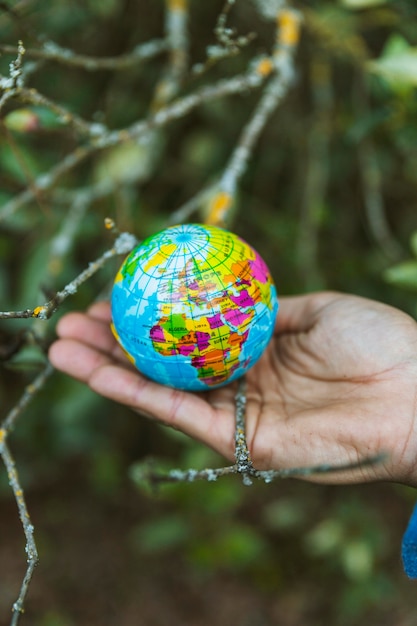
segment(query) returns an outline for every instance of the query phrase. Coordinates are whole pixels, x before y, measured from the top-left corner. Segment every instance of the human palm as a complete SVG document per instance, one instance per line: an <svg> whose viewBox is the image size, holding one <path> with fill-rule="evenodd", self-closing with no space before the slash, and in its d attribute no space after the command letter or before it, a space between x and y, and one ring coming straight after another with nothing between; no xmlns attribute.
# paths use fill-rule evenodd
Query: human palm
<svg viewBox="0 0 417 626"><path fill-rule="evenodd" d="M313 466L321 464L342 465L384 453L386 457L383 462L348 471L317 475L309 478L330 482L356 482L382 479L417 484L417 435L416 431L417 363L417 325L412 318L394 308L366 299L334 293L319 293L305 296L282 298L274 336L263 356L247 374L246 436L253 464L258 470ZM114 339L109 327L110 308L108 303L97 303L86 314L72 313L61 319L58 325L59 338L50 349L50 361L59 369L88 384L97 392L185 432L212 447L230 460L234 456L234 440L235 384L203 393L191 393L172 389L148 380L133 368Z"/></svg>

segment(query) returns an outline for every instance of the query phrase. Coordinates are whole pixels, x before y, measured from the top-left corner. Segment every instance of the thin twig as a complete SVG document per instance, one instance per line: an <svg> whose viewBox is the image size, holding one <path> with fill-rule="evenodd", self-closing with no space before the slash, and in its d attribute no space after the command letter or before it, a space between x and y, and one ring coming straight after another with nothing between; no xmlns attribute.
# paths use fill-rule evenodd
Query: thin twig
<svg viewBox="0 0 417 626"><path fill-rule="evenodd" d="M237 472L241 474L245 485L250 485L252 482L250 477L253 473L254 468L251 460L246 440L246 425L245 421L246 411L246 386L245 379L241 378L239 382L238 389L235 399L236 406L235 413L235 463Z"/></svg>
<svg viewBox="0 0 417 626"><path fill-rule="evenodd" d="M140 484L146 484L152 487L162 483L185 482L193 482L197 480L215 481L221 477L233 474L241 474L244 485L248 486L252 485L252 478L260 480L266 483L271 483L274 479L297 478L309 477L316 474L331 473L360 469L383 462L386 457L385 453L362 459L355 463L344 463L339 465L321 464L316 466L267 470L259 470L254 467L250 457L246 439L246 384L245 379L241 377L235 399L235 461L234 465L217 468L206 468L201 470L193 469L184 470L174 469L166 473L154 471L152 467L152 461L144 463L136 467L133 475L136 482Z"/></svg>
<svg viewBox="0 0 417 626"><path fill-rule="evenodd" d="M0 75L0 90L4 91L0 99L0 111L8 100L12 99L15 95L23 86L23 82L24 82L22 69L23 63L23 58L26 52L22 42L20 40L15 51L17 56L16 59L11 62L9 66L9 77L4 77Z"/></svg>
<svg viewBox="0 0 417 626"><path fill-rule="evenodd" d="M236 146L226 166L218 186L218 192L213 198L210 204L207 219L208 223L221 225L226 223L228 214L234 202L238 185L247 168L249 160L253 152L255 145L272 114L287 94L295 79L294 60L295 49L299 39L300 14L296 11L285 9L278 14L277 22L280 26L276 35L276 41L272 56L260 59L257 63L258 72L266 76L272 73L272 77L265 88L260 100L251 117L241 133Z"/></svg>
<svg viewBox="0 0 417 626"><path fill-rule="evenodd" d="M54 371L52 365L48 362L44 368L30 384L26 386L18 402L11 410L3 421L0 427L0 432L9 434L14 427L16 420L32 400L34 395L43 388L44 384Z"/></svg>
<svg viewBox="0 0 417 626"><path fill-rule="evenodd" d="M14 603L12 609L13 612L10 626L17 626L20 617L24 610L24 605L29 586L33 575L34 570L38 562L38 553L34 537L34 529L28 511L16 468L14 459L6 443L5 431L0 431L0 455L5 465L8 477L9 483L13 491L24 533L26 541L25 549L27 557L27 568L23 579L18 597Z"/></svg>
<svg viewBox="0 0 417 626"><path fill-rule="evenodd" d="M174 120L185 116L202 104L226 96L244 92L257 87L263 82L264 77L257 70L252 68L248 72L229 79L223 79L213 85L203 87L194 93L184 97L161 109L149 118L135 123L129 127L121 130L111 131L102 135L89 145L77 148L47 173L41 175L36 179L31 187L18 194L4 205L0 214L0 222L10 217L19 209L34 199L39 192L52 188L60 177L81 163L96 151L122 143L130 139L138 139L144 136L152 129L162 127Z"/></svg>
<svg viewBox="0 0 417 626"><path fill-rule="evenodd" d="M168 66L163 76L156 86L155 93L151 107L155 111L170 101L178 94L180 87L185 75L188 63L188 49L189 45L188 34L188 0L182 0L182 3L177 0L166 0L165 25L165 36L169 47L168 62Z"/></svg>
<svg viewBox="0 0 417 626"><path fill-rule="evenodd" d="M323 278L319 268L318 256L319 236L321 221L321 214L325 201L329 175L329 159L331 124L331 110L333 103L333 96L329 63L323 58L312 59L311 68L312 97L315 109L310 129L305 138L306 167L303 177L300 217L298 229L297 256L301 276L307 291L325 287Z"/></svg>
<svg viewBox="0 0 417 626"><path fill-rule="evenodd" d="M139 63L152 58L168 50L168 43L166 39L156 39L137 46L129 53L123 54L116 57L101 57L84 55L78 54L51 41L45 42L43 49L28 48L25 55L29 58L56 62L68 66L77 67L88 71L109 70L118 70L127 69L135 66ZM0 53L7 54L15 54L17 50L16 46L4 45L0 45Z"/></svg>
<svg viewBox="0 0 417 626"><path fill-rule="evenodd" d="M0 222L9 218L18 210L36 198L39 193L46 191L53 187L60 177L74 168L81 163L90 155L95 151L94 146L87 146L83 147L79 147L65 157L54 167L47 172L37 177L30 187L16 195L10 200L4 204L0 214Z"/></svg>
<svg viewBox="0 0 417 626"><path fill-rule="evenodd" d="M107 128L103 125L95 122L91 123L81 118L81 117L40 93L34 88L22 88L17 90L14 97L18 98L20 102L36 106L41 106L48 109L56 115L63 124L69 124L78 132L83 135L93 138L107 132Z"/></svg>
<svg viewBox="0 0 417 626"><path fill-rule="evenodd" d="M366 217L370 232L374 240L388 259L392 262L398 261L404 257L404 251L399 243L395 238L388 223L382 187L382 178L376 152L371 139L367 138L360 142L357 152L359 161L364 205Z"/></svg>
<svg viewBox="0 0 417 626"><path fill-rule="evenodd" d="M56 293L54 297L44 304L31 309L27 309L20 311L10 311L0 312L0 319L23 318L36 318L44 320L49 319L67 297L76 293L79 287L90 278L107 263L107 261L117 255L126 254L138 243L136 239L131 233L121 233L115 242L112 248L103 253L97 260L89 264L87 268L61 290Z"/></svg>
<svg viewBox="0 0 417 626"><path fill-rule="evenodd" d="M24 610L24 604L33 573L38 561L38 554L34 534L34 528L30 518L14 459L6 442L7 437L13 429L16 421L19 416L42 388L54 370L48 362L42 371L25 389L19 400L3 421L0 428L0 455L6 468L9 482L15 498L26 541L27 567L17 600L13 604L11 621L10 626L17 626L20 617Z"/></svg>

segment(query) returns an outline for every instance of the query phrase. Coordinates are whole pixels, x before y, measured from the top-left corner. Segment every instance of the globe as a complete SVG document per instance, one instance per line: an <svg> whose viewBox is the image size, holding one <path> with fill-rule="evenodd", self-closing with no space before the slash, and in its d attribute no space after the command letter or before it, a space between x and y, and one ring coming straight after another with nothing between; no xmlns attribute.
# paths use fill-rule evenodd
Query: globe
<svg viewBox="0 0 417 626"><path fill-rule="evenodd" d="M278 309L276 290L270 272L259 254L247 243L237 235L217 227L198 224L188 224L171 227L148 238L135 248L124 261L114 281L111 300L113 333L129 358L140 372L155 381L176 388L194 391L203 391L224 385L244 375L260 358L271 338Z"/></svg>

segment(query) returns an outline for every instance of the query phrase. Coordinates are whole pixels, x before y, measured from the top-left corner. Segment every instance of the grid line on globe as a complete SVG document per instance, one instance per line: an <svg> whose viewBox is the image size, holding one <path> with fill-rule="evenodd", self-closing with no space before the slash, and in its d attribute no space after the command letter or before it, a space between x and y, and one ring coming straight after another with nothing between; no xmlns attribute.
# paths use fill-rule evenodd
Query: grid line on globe
<svg viewBox="0 0 417 626"><path fill-rule="evenodd" d="M177 388L200 391L218 387L242 376L260 358L272 335L278 308L275 286L269 270L259 254L240 237L218 227L198 224L187 224L172 227L148 238L133 250L122 265L116 277L112 293L112 331L130 359L141 372L155 381Z"/></svg>

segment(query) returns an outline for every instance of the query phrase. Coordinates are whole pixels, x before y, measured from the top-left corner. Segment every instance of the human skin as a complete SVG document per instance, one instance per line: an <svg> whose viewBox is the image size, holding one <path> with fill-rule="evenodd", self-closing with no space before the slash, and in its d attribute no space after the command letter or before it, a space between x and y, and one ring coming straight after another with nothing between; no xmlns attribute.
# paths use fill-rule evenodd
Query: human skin
<svg viewBox="0 0 417 626"><path fill-rule="evenodd" d="M307 295L281 298L274 335L263 356L247 374L246 435L252 461L256 469L276 469L307 466L356 464L363 459L383 454L380 462L349 470L308 476L308 480L330 483L352 483L385 480L417 486L417 323L408 315L392 307L368 299L331 292L323 292ZM184 432L211 447L230 460L234 457L234 420L236 383L201 394L176 390L152 382L138 372L127 359L110 331L111 312L109 302L95 303L86 313L69 313L57 325L58 340L52 344L49 354L52 364L58 369L87 384L96 392Z"/></svg>

